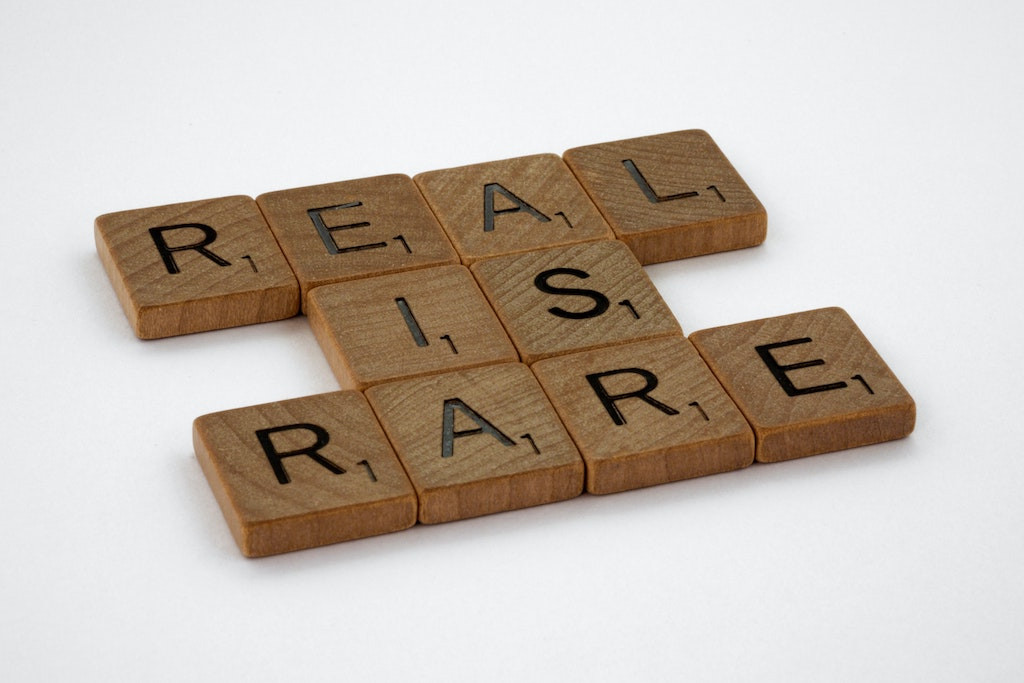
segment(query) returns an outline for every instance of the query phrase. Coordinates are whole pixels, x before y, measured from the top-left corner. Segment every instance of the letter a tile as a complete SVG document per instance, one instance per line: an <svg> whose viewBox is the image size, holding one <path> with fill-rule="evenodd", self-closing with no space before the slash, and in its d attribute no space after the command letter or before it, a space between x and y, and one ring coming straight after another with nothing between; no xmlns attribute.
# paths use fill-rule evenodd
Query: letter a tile
<svg viewBox="0 0 1024 683"><path fill-rule="evenodd" d="M531 367L579 447L587 468L587 490L591 493L610 493L742 468L754 461L754 438L748 423L687 339L675 336L610 347L538 361Z"/></svg>
<svg viewBox="0 0 1024 683"><path fill-rule="evenodd" d="M914 401L846 312L839 308L827 308L698 331L689 338L755 429L757 461L774 462L902 438L913 432L916 411Z"/></svg>
<svg viewBox="0 0 1024 683"><path fill-rule="evenodd" d="M195 420L193 428L194 450L238 545L245 556L256 557L302 549L406 529L415 524L417 505L413 488L367 402L359 392L335 392L204 415Z"/></svg>
<svg viewBox="0 0 1024 683"><path fill-rule="evenodd" d="M466 264L471 264L482 258L614 237L611 229L561 158L552 153L529 156L419 173L414 179Z"/></svg>
<svg viewBox="0 0 1024 683"><path fill-rule="evenodd" d="M765 240L767 222L765 209L707 133L700 130L688 130L581 147L565 151L564 158L620 239L628 244L642 264L648 264L758 245Z"/></svg>
<svg viewBox="0 0 1024 683"><path fill-rule="evenodd" d="M581 494L585 468L576 448L533 374L525 365L516 363L485 367L378 385L365 392L414 484L419 500L419 520L424 523L438 523L564 500Z"/></svg>
<svg viewBox="0 0 1024 683"><path fill-rule="evenodd" d="M243 195L104 214L95 220L95 236L98 253L133 329L140 338L151 339L284 319L298 314L300 288L254 200Z"/></svg>

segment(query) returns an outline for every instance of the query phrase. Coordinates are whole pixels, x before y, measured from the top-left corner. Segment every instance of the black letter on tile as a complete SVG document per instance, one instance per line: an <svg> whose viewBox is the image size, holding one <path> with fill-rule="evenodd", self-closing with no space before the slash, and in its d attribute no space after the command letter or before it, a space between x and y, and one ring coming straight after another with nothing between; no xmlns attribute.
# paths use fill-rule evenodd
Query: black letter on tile
<svg viewBox="0 0 1024 683"><path fill-rule="evenodd" d="M551 219L511 192L498 183L489 183L484 186L484 232L490 232L494 230L494 220L496 214L511 213L525 211L541 222L549 222ZM495 210L494 205L494 192L500 193L516 206L510 208Z"/></svg>
<svg viewBox="0 0 1024 683"><path fill-rule="evenodd" d="M462 437L485 433L495 438L504 446L516 446L515 442L507 436L491 423L471 408L462 400L458 398L444 400L443 409L442 458L453 457L454 439ZM455 430L455 409L459 410L479 426L475 429Z"/></svg>
<svg viewBox="0 0 1024 683"><path fill-rule="evenodd" d="M290 479L282 463L283 458L301 455L309 457L325 468L335 474L344 474L345 470L324 457L318 452L329 443L329 435L327 431L318 425L307 423L299 423L290 425L257 430L256 435L271 465L280 484L290 483ZM316 442L312 445L307 447L285 452L278 452L269 435L274 433L299 429L310 431L316 436Z"/></svg>
<svg viewBox="0 0 1024 683"><path fill-rule="evenodd" d="M307 210L307 214L313 222L322 241L330 254L335 255L343 253L386 247L386 242L371 243L349 247L339 248L332 234L336 231L360 228L369 226L370 222L362 222L333 226L327 226L322 217L323 212L362 206L362 202L356 201L338 205L316 208Z"/></svg>
<svg viewBox="0 0 1024 683"><path fill-rule="evenodd" d="M626 168L630 175L640 188L650 203L656 203L680 199L695 197L700 194L695 191L685 192L662 196L658 195L631 159L626 159L621 162Z"/></svg>
<svg viewBox="0 0 1024 683"><path fill-rule="evenodd" d="M771 354L773 349L808 343L812 342L812 338L800 338L791 340L758 346L754 347L762 360L788 396L792 397L802 395L844 388L848 386L845 382L841 381L833 383L801 388L796 387L788 377L786 373L797 369L825 365L825 360L817 359L781 366Z"/></svg>
<svg viewBox="0 0 1024 683"><path fill-rule="evenodd" d="M678 415L679 411L655 399L649 395L658 385L658 379L655 374L647 370L639 368L624 368L615 370L585 375L587 380L615 424L620 426L626 424L626 420L616 405L616 401L628 398L638 398L668 415ZM618 394L608 394L600 380L608 376L627 373L637 374L644 378L645 384L640 390Z"/></svg>
<svg viewBox="0 0 1024 683"><path fill-rule="evenodd" d="M213 228L207 225L195 223L182 224L150 228L149 232L158 250L167 269L170 274L176 274L180 271L172 253L180 251L194 250L212 261L219 266L231 266L230 262L213 253L205 247L216 240L217 234ZM190 244L171 247L167 243L164 237L163 232L179 229L196 229L201 231L205 237L200 241Z"/></svg>
<svg viewBox="0 0 1024 683"><path fill-rule="evenodd" d="M607 311L610 305L609 299L601 293L595 290L575 288L557 287L547 283L550 278L557 275L571 275L578 278L585 279L591 277L586 271L570 268L556 268L541 272L535 277L534 282L535 287L544 293L553 294L562 294L587 297L593 300L595 306L585 311L575 312L556 307L548 308L549 312L557 316L570 319L586 319L596 317Z"/></svg>

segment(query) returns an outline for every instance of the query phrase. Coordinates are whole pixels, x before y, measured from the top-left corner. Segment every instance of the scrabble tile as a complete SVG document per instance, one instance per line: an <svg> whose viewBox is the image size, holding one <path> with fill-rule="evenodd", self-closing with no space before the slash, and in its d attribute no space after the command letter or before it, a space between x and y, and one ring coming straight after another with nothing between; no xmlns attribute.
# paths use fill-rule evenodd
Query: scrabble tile
<svg viewBox="0 0 1024 683"><path fill-rule="evenodd" d="M259 557L406 529L416 523L417 505L414 490L365 398L359 392L335 392L204 415L196 419L193 426L194 450L238 545L246 556Z"/></svg>
<svg viewBox="0 0 1024 683"><path fill-rule="evenodd" d="M618 238L626 242L643 265L757 245L765 240L767 222L765 209L707 133L700 130L689 130L579 147L564 152L564 159L602 212Z"/></svg>
<svg viewBox="0 0 1024 683"><path fill-rule="evenodd" d="M415 487L419 502L419 522L439 523L569 499L582 493L585 468L576 448L529 368L517 363L464 370L374 386L365 392Z"/></svg>
<svg viewBox="0 0 1024 683"><path fill-rule="evenodd" d="M273 192L260 195L256 200L299 281L304 305L308 290L325 284L430 266L460 263L457 254L410 177L401 173Z"/></svg>
<svg viewBox="0 0 1024 683"><path fill-rule="evenodd" d="M538 361L531 367L577 445L586 465L586 491L599 495L743 468L754 461L754 437L746 420L687 339L675 336L610 347Z"/></svg>
<svg viewBox="0 0 1024 683"><path fill-rule="evenodd" d="M901 438L911 433L915 420L915 403L846 312L839 308L826 308L699 331L689 338L751 423L757 440L756 457L759 462L774 462Z"/></svg>
<svg viewBox="0 0 1024 683"><path fill-rule="evenodd" d="M253 199L243 196L234 196L99 215L95 222L96 249L136 335L145 340L282 319L298 314L300 288Z"/></svg>
<svg viewBox="0 0 1024 683"><path fill-rule="evenodd" d="M613 235L605 220L560 158L553 154L541 154L417 174L414 179L466 264L488 257L601 239L611 239Z"/></svg>
<svg viewBox="0 0 1024 683"><path fill-rule="evenodd" d="M678 323L643 269L625 245L613 240L487 259L474 264L472 270L520 353L523 361L530 364L542 358L607 345L682 333Z"/></svg>
<svg viewBox="0 0 1024 683"><path fill-rule="evenodd" d="M518 361L518 356L507 335L468 270L462 266L440 266L317 287L309 294L308 314L314 333L343 389L361 389L380 382L500 362Z"/></svg>

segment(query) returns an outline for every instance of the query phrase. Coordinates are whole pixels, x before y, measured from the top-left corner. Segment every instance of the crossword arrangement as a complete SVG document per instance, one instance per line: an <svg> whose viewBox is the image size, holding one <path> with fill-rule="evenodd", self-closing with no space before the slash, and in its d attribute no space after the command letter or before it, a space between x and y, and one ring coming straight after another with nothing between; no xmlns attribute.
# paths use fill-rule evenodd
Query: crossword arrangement
<svg viewBox="0 0 1024 683"><path fill-rule="evenodd" d="M913 431L916 404L848 315L840 308L824 308L685 334L641 266L760 244L766 236L766 211L711 138L704 131L688 130L429 172L411 177L397 174L266 193L255 198L235 196L106 214L95 219L97 250L134 331L146 340L306 315L342 391L205 414L193 422L194 451L242 554L257 557L573 498L583 493L611 493L900 438Z"/></svg>

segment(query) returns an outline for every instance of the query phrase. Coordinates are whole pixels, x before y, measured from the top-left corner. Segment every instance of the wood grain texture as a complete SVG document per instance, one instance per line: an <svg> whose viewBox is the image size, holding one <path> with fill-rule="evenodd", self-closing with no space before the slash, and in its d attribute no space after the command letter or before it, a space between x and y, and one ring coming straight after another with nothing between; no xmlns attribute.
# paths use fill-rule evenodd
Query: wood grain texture
<svg viewBox="0 0 1024 683"><path fill-rule="evenodd" d="M326 284L437 265L458 264L459 258L412 179L403 173L285 190L262 194L256 200L298 279L302 292L304 311L306 295L312 288Z"/></svg>
<svg viewBox="0 0 1024 683"><path fill-rule="evenodd" d="M494 258L478 262L471 269L501 320L524 362L530 364L543 358L608 345L683 333L678 323L643 269L627 247L619 241L611 240Z"/></svg>
<svg viewBox="0 0 1024 683"><path fill-rule="evenodd" d="M239 548L246 556L259 557L406 529L415 523L417 505L414 490L364 397L359 392L336 392L204 415L193 422L194 450Z"/></svg>
<svg viewBox="0 0 1024 683"><path fill-rule="evenodd" d="M308 316L313 330L342 388L362 390L376 383L493 363L519 361L518 356L508 337L469 271L464 266L441 266L322 286L311 291L308 301Z"/></svg>
<svg viewBox="0 0 1024 683"><path fill-rule="evenodd" d="M756 459L761 462L774 462L901 438L913 432L916 410L913 400L847 313L839 308L826 308L699 331L690 335L690 339L752 425L757 441Z"/></svg>
<svg viewBox="0 0 1024 683"><path fill-rule="evenodd" d="M687 130L569 149L562 156L601 211L619 239L628 244L642 264L649 264L758 245L765 240L767 221L765 209L708 134L700 130Z"/></svg>
<svg viewBox="0 0 1024 683"><path fill-rule="evenodd" d="M532 369L576 443L586 465L586 491L597 494L611 493L743 468L754 462L754 437L748 423L687 339L674 336L552 358L534 363Z"/></svg>
<svg viewBox="0 0 1024 683"><path fill-rule="evenodd" d="M518 363L491 366L379 385L366 390L367 396L415 486L419 501L419 520L424 523L439 523L569 499L582 493L585 467L572 441L528 367Z"/></svg>
<svg viewBox="0 0 1024 683"><path fill-rule="evenodd" d="M612 230L559 156L552 154L539 154L530 156L420 173L414 179L466 264L493 256L613 237Z"/></svg>
<svg viewBox="0 0 1024 683"><path fill-rule="evenodd" d="M151 339L284 319L298 314L300 288L255 202L250 197L234 196L105 214L95 219L95 239L99 256L136 335L143 339Z"/></svg>

